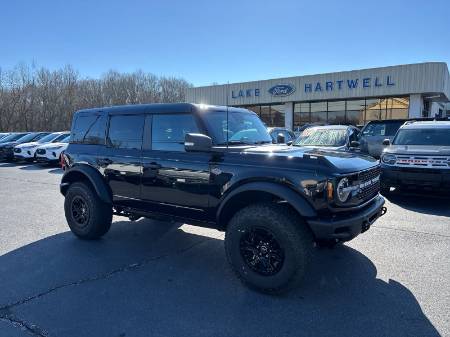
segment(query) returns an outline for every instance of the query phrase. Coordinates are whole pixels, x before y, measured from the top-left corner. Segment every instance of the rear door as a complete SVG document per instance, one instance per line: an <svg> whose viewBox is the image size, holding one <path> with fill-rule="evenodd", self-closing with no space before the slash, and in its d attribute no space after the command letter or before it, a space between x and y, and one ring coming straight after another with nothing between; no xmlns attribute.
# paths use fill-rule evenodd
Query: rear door
<svg viewBox="0 0 450 337"><path fill-rule="evenodd" d="M202 132L195 116L189 113L175 113L165 114L155 114L146 121L146 133L143 154L142 198L146 205L147 210L159 213L164 213L183 217L203 220L207 220L207 210L209 203L209 193L210 175L209 164L211 157L211 153L184 152L184 139L186 134Z"/></svg>
<svg viewBox="0 0 450 337"><path fill-rule="evenodd" d="M114 202L126 206L132 206L136 200L140 199L140 186L142 170L141 166L142 150L142 142L145 119L145 114L109 114L107 138L106 136L106 145L98 157L98 164L104 171L104 175L112 191Z"/></svg>

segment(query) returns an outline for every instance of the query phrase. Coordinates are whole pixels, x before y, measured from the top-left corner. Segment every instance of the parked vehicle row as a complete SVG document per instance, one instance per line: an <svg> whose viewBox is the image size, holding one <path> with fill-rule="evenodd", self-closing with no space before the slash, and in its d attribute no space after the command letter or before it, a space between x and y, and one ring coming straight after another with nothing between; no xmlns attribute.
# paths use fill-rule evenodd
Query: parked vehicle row
<svg viewBox="0 0 450 337"><path fill-rule="evenodd" d="M23 161L32 162L37 161L42 162L57 163L60 159L61 152L67 147L70 136L69 132L18 132L16 133L9 133L0 138L0 160L15 161Z"/></svg>

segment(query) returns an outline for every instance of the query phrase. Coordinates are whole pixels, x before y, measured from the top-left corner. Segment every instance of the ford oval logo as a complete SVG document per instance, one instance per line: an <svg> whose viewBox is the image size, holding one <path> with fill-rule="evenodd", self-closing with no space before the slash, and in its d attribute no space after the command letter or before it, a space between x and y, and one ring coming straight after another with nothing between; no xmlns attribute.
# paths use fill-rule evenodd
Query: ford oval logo
<svg viewBox="0 0 450 337"><path fill-rule="evenodd" d="M279 97L288 96L295 92L296 89L295 86L288 84L278 84L280 85L276 85L270 88L268 91L272 96L277 96Z"/></svg>

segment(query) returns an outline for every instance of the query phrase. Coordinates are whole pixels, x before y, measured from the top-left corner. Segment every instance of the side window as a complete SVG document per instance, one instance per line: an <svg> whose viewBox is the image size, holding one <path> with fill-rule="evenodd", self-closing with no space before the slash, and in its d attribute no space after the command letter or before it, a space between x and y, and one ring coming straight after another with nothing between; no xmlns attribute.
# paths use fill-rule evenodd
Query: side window
<svg viewBox="0 0 450 337"><path fill-rule="evenodd" d="M129 149L135 149L140 150L142 146L142 142L144 122L144 115L115 115L110 117L108 136L107 141L107 145L112 148Z"/></svg>
<svg viewBox="0 0 450 337"><path fill-rule="evenodd" d="M359 131L355 129L351 129L350 131L349 140L350 144L352 141L358 141L359 139Z"/></svg>
<svg viewBox="0 0 450 337"><path fill-rule="evenodd" d="M93 114L91 115L83 115L79 116L76 120L72 131L71 140L72 143L93 144L104 144L105 131L106 121L105 117L98 115Z"/></svg>
<svg viewBox="0 0 450 337"><path fill-rule="evenodd" d="M199 130L194 118L192 114L154 114L152 124L152 150L184 151L184 141L186 133L197 133Z"/></svg>

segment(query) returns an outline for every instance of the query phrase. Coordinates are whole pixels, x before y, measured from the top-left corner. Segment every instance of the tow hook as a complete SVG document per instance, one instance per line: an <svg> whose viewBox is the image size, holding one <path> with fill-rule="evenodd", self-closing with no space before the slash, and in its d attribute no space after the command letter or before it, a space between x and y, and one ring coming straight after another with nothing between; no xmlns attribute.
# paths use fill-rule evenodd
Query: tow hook
<svg viewBox="0 0 450 337"><path fill-rule="evenodd" d="M387 210L387 208L383 206L381 209L381 215L379 216L382 216L386 214Z"/></svg>

